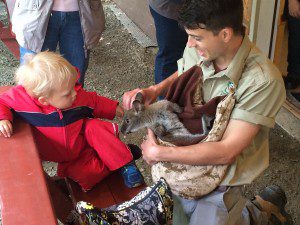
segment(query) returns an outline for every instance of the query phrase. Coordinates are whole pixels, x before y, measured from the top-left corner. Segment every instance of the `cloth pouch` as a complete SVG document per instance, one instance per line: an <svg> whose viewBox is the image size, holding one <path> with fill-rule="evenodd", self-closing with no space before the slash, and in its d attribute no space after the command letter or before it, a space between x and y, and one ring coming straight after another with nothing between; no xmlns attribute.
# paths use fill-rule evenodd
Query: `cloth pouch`
<svg viewBox="0 0 300 225"><path fill-rule="evenodd" d="M157 181L162 177L166 180L173 193L187 199L197 199L213 191L221 182L226 173L228 165L215 165L197 166L166 162L159 162L152 166L151 171L153 181ZM179 116L183 123L190 132L194 133L201 126L200 122L202 113L201 106L203 103L201 94L202 80L202 69L198 66L194 66L183 74L177 78L169 90L167 95L167 99L178 104L185 109L184 110L183 114ZM200 142L216 141L220 141L226 129L233 108L235 103L234 92L234 86L228 95L221 98L216 105L215 112L215 117L212 128L206 137ZM158 140L160 144L167 146L175 146L169 143Z"/></svg>

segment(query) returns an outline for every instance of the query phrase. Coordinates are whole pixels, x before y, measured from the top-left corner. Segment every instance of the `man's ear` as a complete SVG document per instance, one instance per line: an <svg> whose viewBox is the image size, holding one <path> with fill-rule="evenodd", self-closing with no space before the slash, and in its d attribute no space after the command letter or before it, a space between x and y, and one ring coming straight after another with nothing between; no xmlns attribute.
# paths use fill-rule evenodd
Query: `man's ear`
<svg viewBox="0 0 300 225"><path fill-rule="evenodd" d="M46 97L42 96L38 97L38 99L39 103L46 106L49 105L48 99Z"/></svg>
<svg viewBox="0 0 300 225"><path fill-rule="evenodd" d="M223 28L220 32L221 37L225 43L227 43L232 39L233 33L233 29L229 27L225 27L227 28Z"/></svg>

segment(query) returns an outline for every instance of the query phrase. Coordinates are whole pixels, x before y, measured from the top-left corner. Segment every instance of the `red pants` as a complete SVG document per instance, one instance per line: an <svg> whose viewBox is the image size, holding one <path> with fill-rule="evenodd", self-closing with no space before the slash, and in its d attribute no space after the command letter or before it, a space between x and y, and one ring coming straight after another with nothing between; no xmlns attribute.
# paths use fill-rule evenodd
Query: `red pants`
<svg viewBox="0 0 300 225"><path fill-rule="evenodd" d="M78 158L75 160L58 164L58 175L62 177L68 177L79 183L84 190L88 190L107 176L112 171L118 169L133 160L132 155L129 149L118 137L118 128L117 124L112 123L96 119L90 119L85 122L84 134L86 141L86 147L81 152Z"/></svg>

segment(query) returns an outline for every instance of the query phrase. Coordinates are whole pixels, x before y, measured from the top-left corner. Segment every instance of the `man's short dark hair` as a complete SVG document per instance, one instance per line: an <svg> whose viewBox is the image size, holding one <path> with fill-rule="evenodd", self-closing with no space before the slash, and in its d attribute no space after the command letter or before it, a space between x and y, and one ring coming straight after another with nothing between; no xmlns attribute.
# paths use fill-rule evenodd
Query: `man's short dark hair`
<svg viewBox="0 0 300 225"><path fill-rule="evenodd" d="M203 28L207 30L212 31L215 35L219 33L223 28L227 27L231 27L235 34L240 34L244 35L243 16L243 0L185 0L180 13L179 20L180 25L185 28L193 30L194 29Z"/></svg>

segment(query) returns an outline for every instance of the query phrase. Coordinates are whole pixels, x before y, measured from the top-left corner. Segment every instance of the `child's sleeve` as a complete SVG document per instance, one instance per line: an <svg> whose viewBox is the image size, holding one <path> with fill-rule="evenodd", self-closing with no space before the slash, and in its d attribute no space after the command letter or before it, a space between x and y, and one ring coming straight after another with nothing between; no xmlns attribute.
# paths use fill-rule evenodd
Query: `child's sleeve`
<svg viewBox="0 0 300 225"><path fill-rule="evenodd" d="M90 101L91 100L92 107L94 108L93 113L94 116L98 118L103 118L111 120L114 119L114 118L116 114L116 109L119 103L118 101L107 98L99 95L95 92L87 92L83 90L85 93L87 99L88 97Z"/></svg>
<svg viewBox="0 0 300 225"><path fill-rule="evenodd" d="M8 103L7 105L7 101L4 100L10 97L5 94L2 95L0 95L0 120L8 120L12 122L13 120L13 115L11 111L11 109Z"/></svg>

